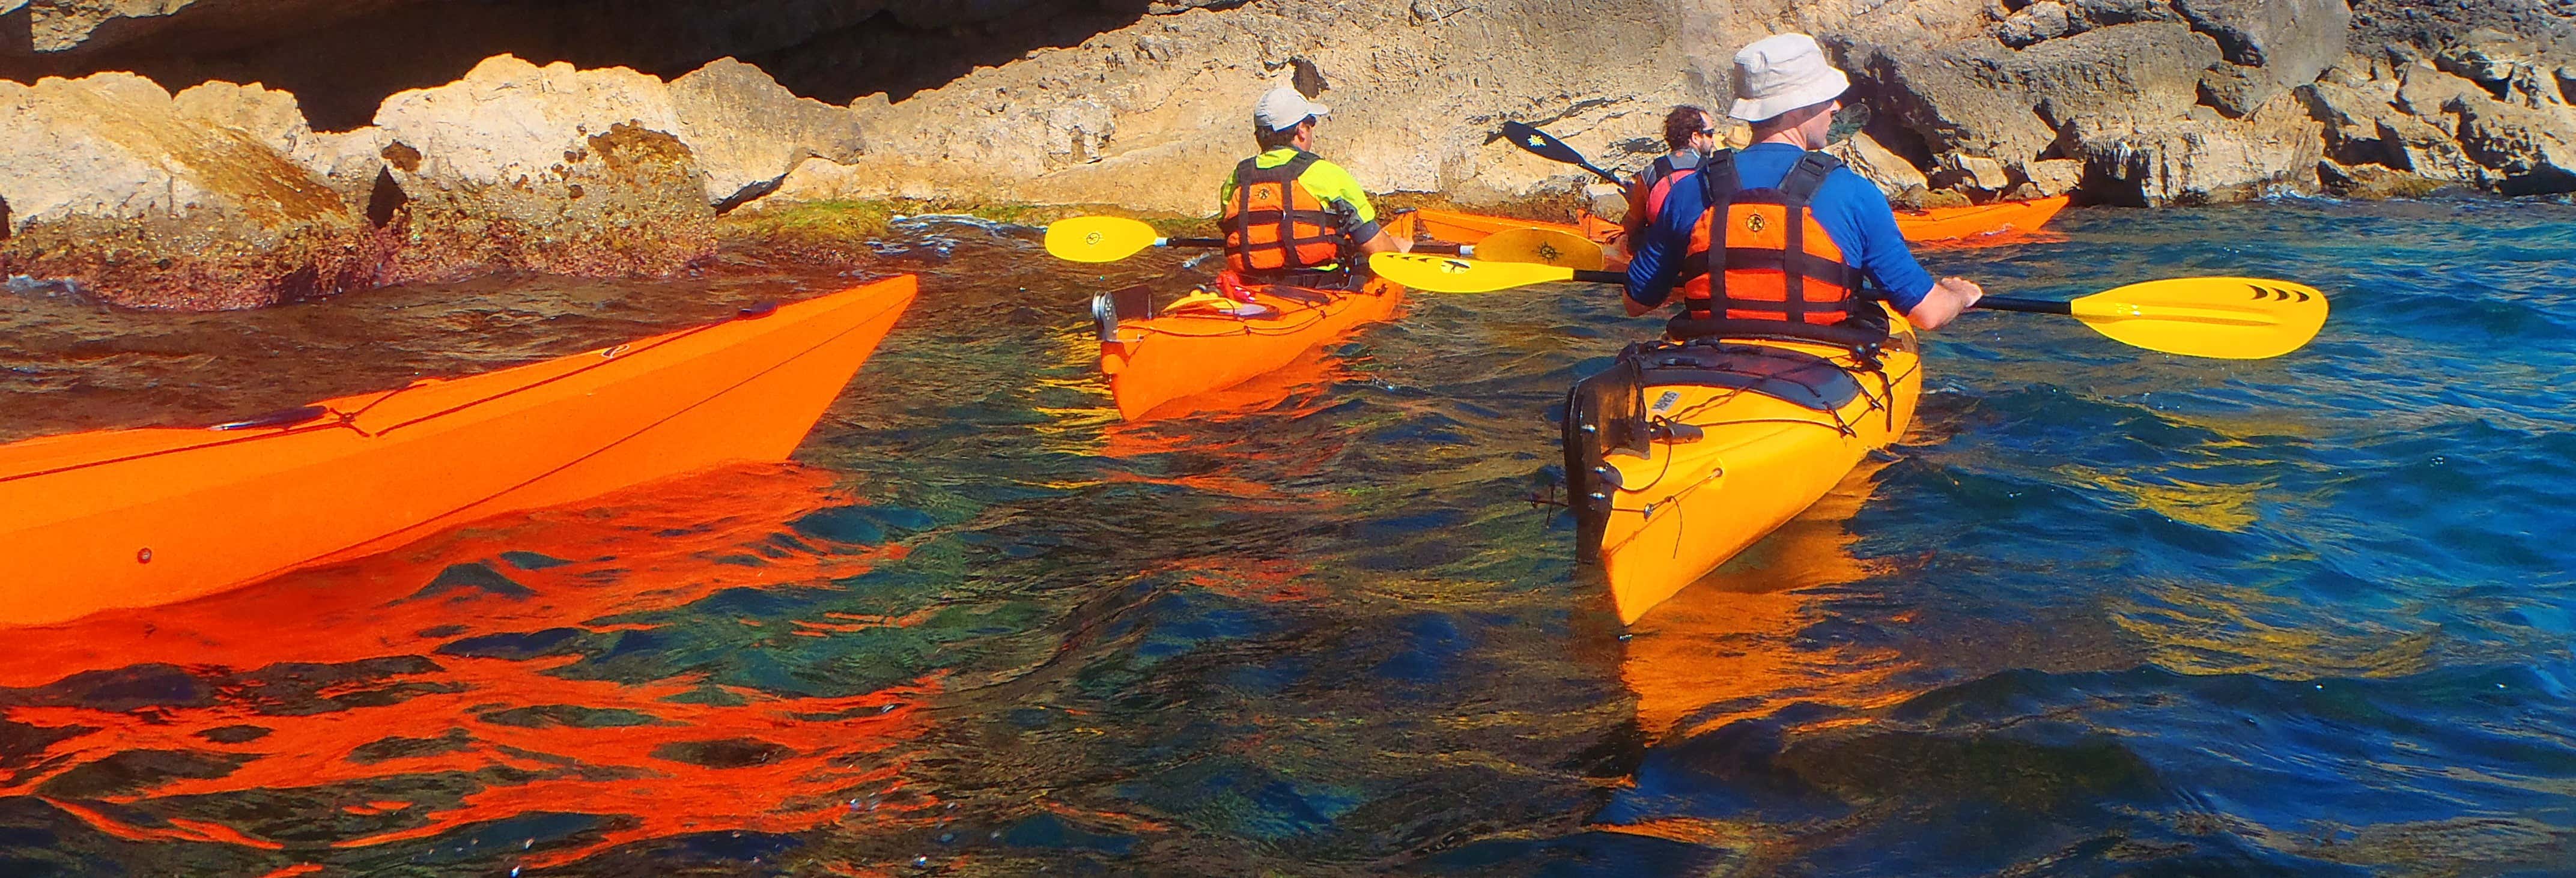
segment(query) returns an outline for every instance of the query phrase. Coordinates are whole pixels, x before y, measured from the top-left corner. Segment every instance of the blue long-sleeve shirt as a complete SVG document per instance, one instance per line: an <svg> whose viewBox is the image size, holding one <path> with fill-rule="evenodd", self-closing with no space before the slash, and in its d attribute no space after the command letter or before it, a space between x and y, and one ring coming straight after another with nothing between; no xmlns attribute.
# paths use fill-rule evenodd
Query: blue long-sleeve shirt
<svg viewBox="0 0 2576 878"><path fill-rule="evenodd" d="M1870 273L1899 312L1911 311L1935 285L1933 277L1919 265L1901 236L1887 198L1875 185L1846 167L1829 173L1809 202L1814 218L1843 252L1845 261ZM1662 306L1677 282L1694 227L1708 205L1700 180L1695 175L1673 186L1654 226L1647 230L1628 267L1627 296L1643 308ZM1735 160L1739 181L1747 188L1777 186L1805 151L1791 144L1763 143L1739 151Z"/></svg>

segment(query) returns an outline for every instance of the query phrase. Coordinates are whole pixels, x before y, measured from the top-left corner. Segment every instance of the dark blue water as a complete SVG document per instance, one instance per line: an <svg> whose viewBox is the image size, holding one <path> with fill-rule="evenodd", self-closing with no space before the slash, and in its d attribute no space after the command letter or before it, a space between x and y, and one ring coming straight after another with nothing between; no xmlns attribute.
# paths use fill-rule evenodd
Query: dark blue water
<svg viewBox="0 0 2576 878"><path fill-rule="evenodd" d="M0 700L0 874L343 872L601 874L1104 874L2523 875L2576 874L2576 539L2576 260L2576 208L2486 201L2068 212L2051 240L1923 255L2000 293L2064 298L2147 278L2234 273L2306 281L2331 295L2334 315L2312 345L2272 361L2205 361L2130 349L2063 318L1980 313L1931 338L1920 419L1903 444L1741 561L1623 629L1571 550L1571 523L1539 505L1557 456L1549 410L1569 383L1652 329L1588 286L1414 299L1408 313L1233 397L1234 411L1122 426L1093 372L1083 304L1103 284L1184 284L1180 256L1159 253L1086 274L1043 261L1031 231L929 221L908 226L885 269L925 271L925 295L788 467L732 470L578 509L486 523L371 561L297 575L160 615L38 634L112 646L17 653ZM220 364L56 345L13 356L13 378L117 414L16 408L15 433L134 417L155 387L216 367L274 376L306 339L394 333L399 372L440 366L432 331L459 324L439 290L391 291L249 317L107 315L50 303L13 304L16 332L255 340ZM476 288L477 312L520 316L455 359L466 369L567 351L832 278L738 276L722 281L586 288L536 281ZM315 381L202 379L191 412L339 393L365 346L321 344ZM258 639L221 635L244 617L272 623Z"/></svg>

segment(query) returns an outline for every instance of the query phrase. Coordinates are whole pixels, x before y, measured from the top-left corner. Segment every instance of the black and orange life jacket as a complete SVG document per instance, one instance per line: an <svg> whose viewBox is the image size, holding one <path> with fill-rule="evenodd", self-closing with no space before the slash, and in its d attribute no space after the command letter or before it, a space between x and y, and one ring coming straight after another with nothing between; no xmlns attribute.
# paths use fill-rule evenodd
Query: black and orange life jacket
<svg viewBox="0 0 2576 878"><path fill-rule="evenodd" d="M1258 167L1259 156L1244 160L1235 170L1235 188L1219 219L1229 269L1250 279L1273 279L1287 275L1322 271L1347 266L1347 236L1341 218L1297 181L1319 158L1301 150L1289 161L1272 168Z"/></svg>
<svg viewBox="0 0 2576 878"><path fill-rule="evenodd" d="M1876 317L1876 306L1862 296L1868 274L1844 261L1843 252L1814 218L1808 203L1827 176L1844 164L1830 155L1811 151L1802 156L1777 187L1744 189L1736 171L1732 149L1712 154L1695 172L1709 204L1695 228L1682 264L1684 319L1731 324L1762 320L1789 334L1838 326L1857 317Z"/></svg>

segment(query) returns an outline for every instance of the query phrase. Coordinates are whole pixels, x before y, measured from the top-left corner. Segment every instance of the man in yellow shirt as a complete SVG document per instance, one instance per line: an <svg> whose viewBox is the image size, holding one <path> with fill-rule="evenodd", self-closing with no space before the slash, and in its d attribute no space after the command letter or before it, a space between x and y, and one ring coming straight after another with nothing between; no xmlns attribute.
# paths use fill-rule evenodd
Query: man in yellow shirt
<svg viewBox="0 0 2576 878"><path fill-rule="evenodd" d="M1352 286L1354 262L1369 253L1410 250L1412 242L1389 235L1378 225L1376 211L1356 180L1343 168L1312 154L1316 124L1329 110L1283 85L1266 93L1255 106L1254 134L1263 152L1240 163L1220 188L1220 225L1225 237L1228 268L1246 283L1330 287Z"/></svg>

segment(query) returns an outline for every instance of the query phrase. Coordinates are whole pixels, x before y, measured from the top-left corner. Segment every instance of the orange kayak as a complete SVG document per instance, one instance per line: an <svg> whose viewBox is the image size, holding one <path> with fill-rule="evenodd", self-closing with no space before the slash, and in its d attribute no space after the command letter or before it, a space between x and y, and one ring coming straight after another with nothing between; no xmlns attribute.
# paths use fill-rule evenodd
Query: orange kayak
<svg viewBox="0 0 2576 878"><path fill-rule="evenodd" d="M1824 343L1771 339L1646 343L1630 347L1614 367L1579 382L1569 396L1562 445L1578 530L1578 558L1600 563L1622 623L1631 623L1825 497L1873 451L1899 439L1909 424L1924 381L1915 333L1890 311L1891 333L1871 364L1847 349Z"/></svg>
<svg viewBox="0 0 2576 878"><path fill-rule="evenodd" d="M1097 295L1092 306L1101 345L1100 364L1124 421L1139 421L1166 403L1229 388L1292 363L1305 351L1343 336L1364 324L1393 319L1405 291L1401 286L1372 277L1358 290L1323 290L1295 287L1256 288L1251 308L1196 295L1156 308L1146 287L1135 287ZM1389 235L1406 240L1416 236L1416 213L1409 211L1387 215L1383 225Z"/></svg>
<svg viewBox="0 0 2576 878"><path fill-rule="evenodd" d="M619 488L733 461L782 460L794 449L916 295L915 278L901 276L795 304L748 309L736 319L510 369L333 399L211 429L150 428L58 435L0 445L0 606L0 625L44 625L111 608L162 605L235 588L293 569L373 554L452 524L585 499Z"/></svg>
<svg viewBox="0 0 2576 878"><path fill-rule="evenodd" d="M1909 242L1964 240L2011 231L2034 232L2069 204L2067 195L2040 199L1918 211L1898 211L1895 215L1900 233ZM1423 209L1416 212L1418 226L1433 240L1472 244L1496 232L1513 228L1543 228L1577 234L1606 245L1617 243L1624 234L1620 224L1586 213L1573 224L1485 216L1449 211Z"/></svg>
<svg viewBox="0 0 2576 878"><path fill-rule="evenodd" d="M1101 331L1101 365L1123 419L1136 422L1171 401L1229 388L1289 364L1305 351L1345 335L1360 325L1391 319L1403 299L1404 287L1373 277L1358 290L1319 290L1291 287L1256 288L1251 308L1234 305L1227 311L1201 297L1183 300L1183 308L1158 310L1148 303L1148 291L1141 287L1101 295L1094 300Z"/></svg>

